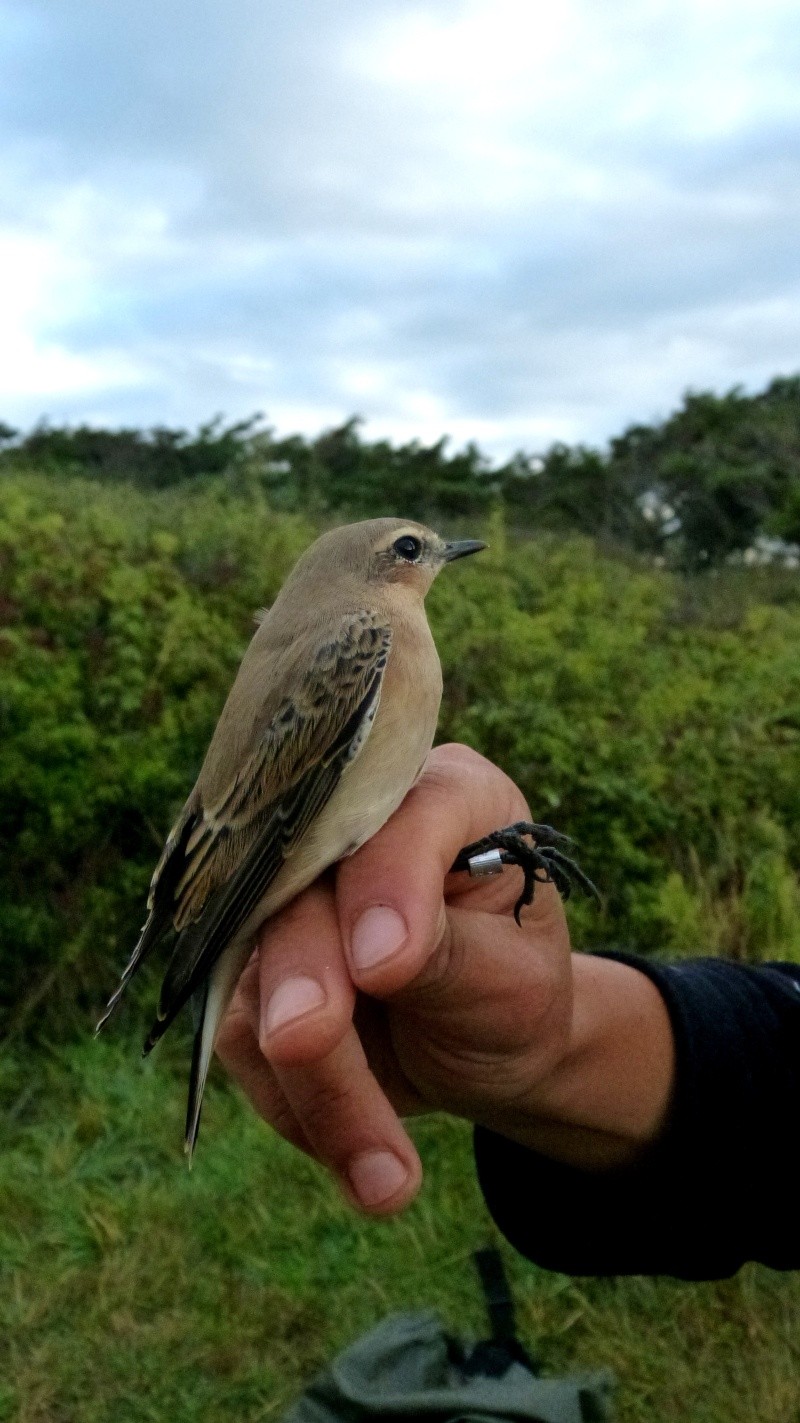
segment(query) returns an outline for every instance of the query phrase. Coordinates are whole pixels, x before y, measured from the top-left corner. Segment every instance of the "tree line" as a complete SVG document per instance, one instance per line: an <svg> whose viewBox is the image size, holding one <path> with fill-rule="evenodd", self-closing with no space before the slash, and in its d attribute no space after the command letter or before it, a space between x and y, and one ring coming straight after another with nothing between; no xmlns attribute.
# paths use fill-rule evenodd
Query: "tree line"
<svg viewBox="0 0 800 1423"><path fill-rule="evenodd" d="M557 443L538 455L520 450L504 463L492 463L474 443L453 451L445 437L431 444L367 439L358 416L315 437L278 435L260 416L227 425L220 417L191 432L179 429L108 429L40 423L27 433L0 423L0 475L30 471L95 479L108 484L130 483L145 491L220 479L238 493L256 486L275 510L319 519L331 515L356 518L399 512L423 520L478 520L499 507L509 528L524 534L547 532L591 537L606 547L629 549L679 568L697 570L741 557L793 561L800 545L800 375L775 378L763 391L750 396L737 387L724 394L689 393L675 412L661 422L633 425L603 448Z"/></svg>

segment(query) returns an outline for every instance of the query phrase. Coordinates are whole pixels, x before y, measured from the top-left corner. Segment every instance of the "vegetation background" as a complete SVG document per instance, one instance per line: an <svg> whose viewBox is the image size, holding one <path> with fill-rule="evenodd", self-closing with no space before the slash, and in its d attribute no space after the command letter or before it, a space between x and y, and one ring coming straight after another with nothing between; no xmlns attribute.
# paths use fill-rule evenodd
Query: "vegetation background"
<svg viewBox="0 0 800 1423"><path fill-rule="evenodd" d="M491 1231L474 1182L466 1128L432 1121L418 1130L428 1178L422 1199L403 1220L379 1225L354 1219L316 1169L271 1138L219 1080L210 1098L198 1168L187 1176L179 1152L186 1042L167 1042L158 1062L138 1063L138 1034L154 991L153 976L137 990L116 1037L94 1044L89 1030L140 922L149 877L166 830L191 785L259 606L270 602L296 556L323 524L389 512L418 517L451 531L488 532L490 552L435 586L428 605L446 676L440 736L476 745L518 780L536 812L576 838L582 864L605 892L602 913L578 902L571 910L575 943L671 954L724 953L743 959L800 958L800 378L775 380L763 394L693 395L662 425L630 429L603 451L561 447L492 467L477 450L367 442L355 420L314 440L278 437L258 421L185 431L0 430L0 1022L1 1026L0 1420L27 1423L270 1418L329 1355L390 1309L433 1303L454 1326L482 1327L469 1256ZM549 1370L610 1364L620 1376L619 1418L800 1419L800 1283L753 1268L720 1285L688 1286L666 1281L573 1281L536 1270L510 1254L526 1336Z"/></svg>

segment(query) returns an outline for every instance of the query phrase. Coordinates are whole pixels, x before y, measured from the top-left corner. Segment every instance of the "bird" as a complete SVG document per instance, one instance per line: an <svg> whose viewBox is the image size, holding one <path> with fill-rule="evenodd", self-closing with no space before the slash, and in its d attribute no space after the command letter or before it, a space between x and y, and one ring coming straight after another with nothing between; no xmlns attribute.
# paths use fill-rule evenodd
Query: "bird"
<svg viewBox="0 0 800 1423"><path fill-rule="evenodd" d="M444 566L487 547L475 538L448 541L423 524L398 518L378 518L327 530L301 555L271 607L260 618L221 713L196 782L167 839L150 883L146 922L96 1031L109 1020L133 976L164 937L175 934L161 988L157 1013L142 1052L147 1055L190 1000L195 1024L184 1146L190 1161L197 1141L203 1095L218 1029L262 925L331 866L372 838L395 811L420 774L434 740L442 692L442 669L424 609L425 593Z"/></svg>

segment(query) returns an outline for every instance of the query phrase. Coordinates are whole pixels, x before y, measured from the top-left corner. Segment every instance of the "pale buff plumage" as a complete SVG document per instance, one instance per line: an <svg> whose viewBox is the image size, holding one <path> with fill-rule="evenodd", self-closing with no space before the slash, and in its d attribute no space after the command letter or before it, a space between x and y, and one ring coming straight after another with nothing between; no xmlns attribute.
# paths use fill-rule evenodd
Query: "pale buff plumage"
<svg viewBox="0 0 800 1423"><path fill-rule="evenodd" d="M148 1051L191 997L197 1022L187 1118L187 1147L191 1152L197 1135L202 1095L218 1028L260 926L328 867L371 837L397 808L418 775L434 739L442 688L440 664L424 611L424 595L443 564L484 546L474 541L447 543L422 524L383 518L337 529L321 537L301 558L252 639L220 717L196 785L169 836L152 880L146 924L103 1021L112 1013L127 982L162 935L174 928L178 934L162 987L158 1015L144 1049Z"/></svg>

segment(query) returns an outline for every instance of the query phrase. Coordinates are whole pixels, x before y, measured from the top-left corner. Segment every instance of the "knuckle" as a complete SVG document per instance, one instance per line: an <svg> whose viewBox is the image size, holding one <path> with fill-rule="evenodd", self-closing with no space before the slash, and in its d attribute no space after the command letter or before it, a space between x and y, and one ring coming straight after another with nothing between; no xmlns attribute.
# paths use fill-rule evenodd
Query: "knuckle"
<svg viewBox="0 0 800 1423"><path fill-rule="evenodd" d="M433 749L427 758L422 774L417 783L418 788L448 797L457 796L465 799L465 784L470 785L476 777L483 778L491 764L479 753L467 746L459 743L447 743Z"/></svg>
<svg viewBox="0 0 800 1423"><path fill-rule="evenodd" d="M350 1024L351 1016L339 1014L328 1006L313 1014L313 1020L298 1019L286 1024L283 1030L262 1038L260 1045L262 1054L272 1067L305 1065L311 1065L328 1056L341 1039Z"/></svg>
<svg viewBox="0 0 800 1423"><path fill-rule="evenodd" d="M466 770L459 773L455 766L431 759L409 794L408 800L411 805L417 802L423 814L426 807L429 816L433 813L437 820L451 820L455 817L463 818L468 815L471 795L471 781Z"/></svg>
<svg viewBox="0 0 800 1423"><path fill-rule="evenodd" d="M293 944L307 933L310 924L318 914L324 903L324 891L321 886L315 885L302 891L286 904L266 922L262 929L261 949L268 947L270 954L274 954L278 948Z"/></svg>
<svg viewBox="0 0 800 1423"><path fill-rule="evenodd" d="M465 769L471 769L490 764L484 756L473 748L464 743L454 742L447 742L438 746L431 751L428 764L457 774Z"/></svg>
<svg viewBox="0 0 800 1423"><path fill-rule="evenodd" d="M252 1029L247 1015L243 1009L237 1009L231 1008L224 1017L219 1029L215 1046L216 1053L222 1062L226 1065L235 1059L244 1045L253 1037Z"/></svg>
<svg viewBox="0 0 800 1423"><path fill-rule="evenodd" d="M478 801L492 807L492 813L505 822L529 817L528 806L522 793L513 780L501 769L481 753L462 743L446 743L432 751L421 779L430 788L437 789L473 808Z"/></svg>
<svg viewBox="0 0 800 1423"><path fill-rule="evenodd" d="M352 1090L342 1082L319 1081L309 1089L298 1112L303 1129L310 1138L316 1141L325 1140L329 1142L333 1135L338 1135L338 1125L352 1113Z"/></svg>
<svg viewBox="0 0 800 1423"><path fill-rule="evenodd" d="M266 1119L271 1128L286 1141L299 1149L307 1149L307 1139L293 1112L284 1099L276 1094L276 1100L270 1107L266 1115Z"/></svg>
<svg viewBox="0 0 800 1423"><path fill-rule="evenodd" d="M429 957L424 975L425 986L441 989L446 989L448 985L459 977L463 963L463 945L458 936L454 934L448 919L445 914L444 928Z"/></svg>
<svg viewBox="0 0 800 1423"><path fill-rule="evenodd" d="M458 935L454 933L443 902L434 935L427 945L421 946L419 962L408 986L415 994L421 991L427 995L447 990L448 985L458 978L463 962L463 945Z"/></svg>

